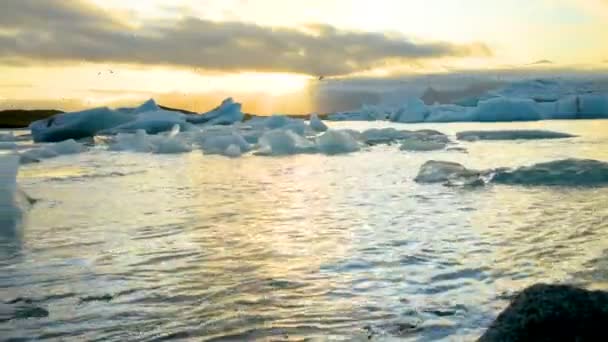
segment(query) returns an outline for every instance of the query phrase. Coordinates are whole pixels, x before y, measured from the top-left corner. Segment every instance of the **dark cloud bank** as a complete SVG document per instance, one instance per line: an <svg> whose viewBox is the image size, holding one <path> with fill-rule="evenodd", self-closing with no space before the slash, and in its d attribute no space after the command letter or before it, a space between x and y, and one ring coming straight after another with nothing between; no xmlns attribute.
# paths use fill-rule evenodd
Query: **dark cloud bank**
<svg viewBox="0 0 608 342"><path fill-rule="evenodd" d="M290 72L314 75L345 75L373 68L396 61L492 54L486 45L480 43L461 45L444 42L414 42L404 37L396 37L378 33L344 31L328 25L311 25L302 29L274 28L239 22L217 22L192 18L186 18L172 22L146 22L142 27L134 28L112 14L82 0L4 0L0 14L0 59L5 61L46 62L65 62L78 61L165 65L223 71L271 71Z"/></svg>

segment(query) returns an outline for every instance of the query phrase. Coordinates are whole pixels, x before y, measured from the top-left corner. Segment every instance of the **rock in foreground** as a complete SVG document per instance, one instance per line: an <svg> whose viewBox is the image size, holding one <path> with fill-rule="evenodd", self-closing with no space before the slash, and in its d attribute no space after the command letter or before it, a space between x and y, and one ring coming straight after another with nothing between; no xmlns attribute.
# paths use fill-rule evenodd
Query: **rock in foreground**
<svg viewBox="0 0 608 342"><path fill-rule="evenodd" d="M515 298L507 309L501 313L493 324L479 340L481 342L508 341L598 341L603 339L608 321L608 293L600 291L589 291L565 285L549 285L539 284L528 288L522 292Z"/></svg>

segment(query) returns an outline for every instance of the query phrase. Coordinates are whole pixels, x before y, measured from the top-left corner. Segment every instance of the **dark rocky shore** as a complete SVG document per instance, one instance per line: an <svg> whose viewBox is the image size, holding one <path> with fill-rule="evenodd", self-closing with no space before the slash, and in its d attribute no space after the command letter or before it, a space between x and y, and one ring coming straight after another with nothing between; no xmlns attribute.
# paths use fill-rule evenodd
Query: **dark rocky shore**
<svg viewBox="0 0 608 342"><path fill-rule="evenodd" d="M605 341L608 324L608 292L586 290L564 285L551 285L539 284L528 288L515 297L507 309L502 312L482 337L477 341L482 342L509 341L575 341L579 342L590 341Z"/></svg>

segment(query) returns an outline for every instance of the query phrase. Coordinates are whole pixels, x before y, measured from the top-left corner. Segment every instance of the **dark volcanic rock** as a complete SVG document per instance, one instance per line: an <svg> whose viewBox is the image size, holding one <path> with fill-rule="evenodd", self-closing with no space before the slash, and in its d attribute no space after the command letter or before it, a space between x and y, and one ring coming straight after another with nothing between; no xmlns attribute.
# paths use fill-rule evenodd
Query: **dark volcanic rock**
<svg viewBox="0 0 608 342"><path fill-rule="evenodd" d="M589 291L565 285L549 285L539 284L528 288L516 296L508 308L500 314L496 320L479 340L480 342L501 341L595 341L604 340L608 323L608 293L600 291Z"/></svg>

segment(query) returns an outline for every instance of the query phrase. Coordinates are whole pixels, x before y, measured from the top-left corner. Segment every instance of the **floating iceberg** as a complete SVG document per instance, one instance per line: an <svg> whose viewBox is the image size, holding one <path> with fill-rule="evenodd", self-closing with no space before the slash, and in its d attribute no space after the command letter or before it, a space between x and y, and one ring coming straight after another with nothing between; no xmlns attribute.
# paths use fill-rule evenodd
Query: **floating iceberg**
<svg viewBox="0 0 608 342"><path fill-rule="evenodd" d="M320 120L317 114L312 114L310 118L310 122L309 124L311 128L312 129L317 132L324 132L328 130L328 129L327 125Z"/></svg>
<svg viewBox="0 0 608 342"><path fill-rule="evenodd" d="M105 107L75 112L58 114L46 119L33 122L30 126L30 128L34 142L57 142L70 139L80 139L94 136L99 132L105 130L121 125L133 120L132 114L115 111Z"/></svg>
<svg viewBox="0 0 608 342"><path fill-rule="evenodd" d="M329 130L323 134L316 139L316 144L319 151L324 154L331 155L342 154L354 152L359 151L360 147L358 143L349 132L345 131L337 130Z"/></svg>
<svg viewBox="0 0 608 342"><path fill-rule="evenodd" d="M192 124L186 122L184 114L178 112L161 110L137 113L130 122L99 132L101 134L133 133L139 130L143 130L148 134L156 134L169 131L177 124L182 132L193 128Z"/></svg>
<svg viewBox="0 0 608 342"><path fill-rule="evenodd" d="M474 121L475 119L473 111L469 108L462 106L451 104L445 104L441 105L434 105L430 107L430 113L426 119L426 122L449 122L470 121Z"/></svg>
<svg viewBox="0 0 608 342"><path fill-rule="evenodd" d="M14 142L18 140L18 137L15 136L13 132L8 132L10 133L0 133L0 142Z"/></svg>
<svg viewBox="0 0 608 342"><path fill-rule="evenodd" d="M239 145L232 144L224 151L223 155L233 158L239 157L242 155L242 151Z"/></svg>
<svg viewBox="0 0 608 342"><path fill-rule="evenodd" d="M343 112L331 114L327 118L327 120L334 121L370 121L387 120L391 112L388 108L381 106L377 106L365 105L358 110L349 112Z"/></svg>
<svg viewBox="0 0 608 342"><path fill-rule="evenodd" d="M446 149L447 143L440 141L426 140L414 138L409 138L402 140L400 150L405 151L432 151L441 150Z"/></svg>
<svg viewBox="0 0 608 342"><path fill-rule="evenodd" d="M255 130L260 131L279 129L290 130L299 135L304 135L308 133L314 134L310 127L306 123L303 119L297 119L282 115L275 115L265 118L261 117L257 117L247 122L247 124Z"/></svg>
<svg viewBox="0 0 608 342"><path fill-rule="evenodd" d="M474 185L492 183L510 185L539 186L608 186L608 163L596 160L580 159L564 159L511 169L503 168L480 171L468 169L457 163L441 161L428 161L422 167L414 181L421 183L438 183Z"/></svg>
<svg viewBox="0 0 608 342"><path fill-rule="evenodd" d="M490 140L517 140L548 139L554 139L571 138L576 136L570 134L543 130L501 130L499 131L466 131L457 133L457 139L465 141Z"/></svg>
<svg viewBox="0 0 608 342"><path fill-rule="evenodd" d="M20 160L18 155L6 155L0 157L0 234L12 236L18 233L18 228L23 219L25 213L33 201L22 191L18 188L17 181L17 176Z"/></svg>
<svg viewBox="0 0 608 342"><path fill-rule="evenodd" d="M155 134L171 130L174 125L179 125L182 131L195 129L193 124L220 125L228 125L242 121L243 117L240 104L230 98L225 100L220 106L212 111L202 115L192 114L184 114L180 112L160 109L152 99L135 108L122 108L115 110L104 107L69 113L58 114L46 119L33 122L30 126L34 142L57 142L69 139L89 138L99 134L133 133L139 130L144 130L149 134Z"/></svg>
<svg viewBox="0 0 608 342"><path fill-rule="evenodd" d="M476 108L472 110L471 115L475 121L489 122L510 121L533 121L542 119L541 113L536 103L530 99L523 99L499 97L481 101Z"/></svg>
<svg viewBox="0 0 608 342"><path fill-rule="evenodd" d="M361 136L360 140L369 145L384 144L388 144L408 139L415 140L432 141L445 144L449 143L449 138L443 133L433 130L420 130L416 131L404 130L399 130L392 128L377 129L369 129L361 133Z"/></svg>
<svg viewBox="0 0 608 342"><path fill-rule="evenodd" d="M393 122L407 123L411 123L424 122L429 115L430 114L430 110L422 100L418 98L409 98L406 102L402 107L398 108L390 114L389 120Z"/></svg>
<svg viewBox="0 0 608 342"><path fill-rule="evenodd" d="M240 154L247 152L251 150L251 146L240 133L235 130L227 128L213 129L203 131L199 139L199 144L205 153L210 154L216 154L225 155L231 157L236 157L236 150L234 146L238 147Z"/></svg>
<svg viewBox="0 0 608 342"><path fill-rule="evenodd" d="M192 152L192 146L187 140L183 139L178 135L179 131L179 125L175 125L172 130L168 135L149 135L143 130L137 130L135 134L127 133L120 133L115 137L114 142L110 144L109 149L113 151L128 151L144 153L171 154Z"/></svg>
<svg viewBox="0 0 608 342"><path fill-rule="evenodd" d="M18 146L15 142L1 141L0 142L0 150L15 150Z"/></svg>
<svg viewBox="0 0 608 342"><path fill-rule="evenodd" d="M579 104L579 113L578 118L603 118L608 117L608 95L589 94L587 95L582 95L578 97L579 99L578 106Z"/></svg>
<svg viewBox="0 0 608 342"><path fill-rule="evenodd" d="M478 171L465 168L463 165L454 162L438 161L431 161L424 163L415 179L416 182L421 183L444 183L449 181L453 181L461 179L478 179L482 173Z"/></svg>
<svg viewBox="0 0 608 342"><path fill-rule="evenodd" d="M379 129L374 128L363 131L361 134L361 140L367 144L371 145L382 144L388 144L401 139L405 139L410 131L401 131L394 128L387 128Z"/></svg>
<svg viewBox="0 0 608 342"><path fill-rule="evenodd" d="M47 145L39 148L31 149L21 153L21 159L23 163L27 163L39 161L39 160L51 158L63 155L77 154L85 151L85 146L77 142L72 139L70 139L61 142Z"/></svg>
<svg viewBox="0 0 608 342"><path fill-rule="evenodd" d="M280 129L277 129L266 132L259 140L259 149L256 153L256 155L275 156L290 155L302 153L312 153L316 152L316 147L314 143L290 130Z"/></svg>
<svg viewBox="0 0 608 342"><path fill-rule="evenodd" d="M494 183L517 185L554 186L585 186L608 185L608 163L595 160L579 159L565 159L532 165L511 170L504 170L496 172L492 180Z"/></svg>
<svg viewBox="0 0 608 342"><path fill-rule="evenodd" d="M186 121L192 124L221 125L229 125L243 121L244 115L241 110L243 106L239 103L235 103L232 98L227 98L216 108L208 112L201 115L192 114L184 116Z"/></svg>

